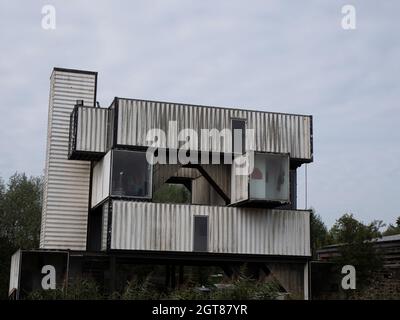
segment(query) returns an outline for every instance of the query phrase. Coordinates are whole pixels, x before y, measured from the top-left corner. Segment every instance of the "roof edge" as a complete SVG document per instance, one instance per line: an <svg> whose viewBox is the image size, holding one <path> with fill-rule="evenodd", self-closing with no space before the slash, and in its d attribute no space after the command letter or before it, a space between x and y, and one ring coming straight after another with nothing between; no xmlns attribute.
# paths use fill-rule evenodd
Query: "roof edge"
<svg viewBox="0 0 400 320"><path fill-rule="evenodd" d="M59 67L54 67L52 73L55 71L66 72L73 73L88 74L92 75L96 75L99 73L95 71L84 70L76 69L63 68Z"/></svg>
<svg viewBox="0 0 400 320"><path fill-rule="evenodd" d="M241 111L252 112L256 112L274 114L292 116L308 117L312 118L312 115L301 114L293 113L278 112L261 110L249 109L245 109L238 107L237 108L231 107L226 107L209 105L195 104L178 102L166 101L156 100L146 99L132 98L120 97L116 97L113 99L127 100L145 102L159 103L163 103L179 105L208 108L222 109L229 110Z"/></svg>

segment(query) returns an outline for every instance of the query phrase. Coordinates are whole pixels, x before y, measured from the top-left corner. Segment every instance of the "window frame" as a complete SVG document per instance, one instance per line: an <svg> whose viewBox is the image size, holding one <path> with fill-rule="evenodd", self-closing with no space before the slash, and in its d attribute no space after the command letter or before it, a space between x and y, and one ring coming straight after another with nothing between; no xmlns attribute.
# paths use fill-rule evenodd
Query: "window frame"
<svg viewBox="0 0 400 320"><path fill-rule="evenodd" d="M149 195L143 196L141 196L117 195L113 193L113 183L114 161L114 153L117 152L126 152L139 154L138 153L144 154L147 152L145 151L134 150L118 149L112 149L111 155L110 176L110 198L129 199L151 200L152 200L153 194L153 165L149 164L150 168L149 187Z"/></svg>
<svg viewBox="0 0 400 320"><path fill-rule="evenodd" d="M208 252L209 250L209 216L205 215L193 215L193 225L192 223L193 231L193 243L192 248L193 252ZM196 219L199 219L197 218L205 219L206 221L207 232L206 237L206 246L205 250L197 250L195 245L196 233L195 235L196 226L195 228L196 223Z"/></svg>
<svg viewBox="0 0 400 320"><path fill-rule="evenodd" d="M248 177L248 200L251 201L273 203L290 204L291 202L290 189L291 191L290 170L290 154L288 153L281 153L261 152L255 152L254 155L254 162L257 155L263 155L272 156L285 157L285 159L287 163L287 168L286 168L288 183L287 182L288 188L288 198L286 199L265 199L253 197L251 193L252 184L251 181L251 173Z"/></svg>
<svg viewBox="0 0 400 320"><path fill-rule="evenodd" d="M230 117L231 122L232 138L232 143L231 150L232 154L238 155L242 155L246 154L247 150L246 145L246 131L248 122L247 118ZM234 134L233 122L235 121L239 121L244 122L244 131L242 135L242 139L243 139L242 144L242 148L241 152L235 152L234 147L235 143ZM243 137L243 135L244 136L244 140Z"/></svg>

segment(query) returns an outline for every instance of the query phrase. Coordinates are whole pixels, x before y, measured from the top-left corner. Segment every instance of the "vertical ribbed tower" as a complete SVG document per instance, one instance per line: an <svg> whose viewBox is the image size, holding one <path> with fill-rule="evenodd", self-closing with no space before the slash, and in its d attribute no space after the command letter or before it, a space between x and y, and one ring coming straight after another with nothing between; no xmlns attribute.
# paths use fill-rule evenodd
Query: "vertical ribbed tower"
<svg viewBox="0 0 400 320"><path fill-rule="evenodd" d="M89 201L90 171L90 161L68 160L70 116L77 100L83 100L85 106L96 106L97 72L84 71L68 69L54 68L50 80L49 112L47 138L46 162L45 169L43 203L41 229L40 248L47 249L59 249L86 250L87 225Z"/></svg>

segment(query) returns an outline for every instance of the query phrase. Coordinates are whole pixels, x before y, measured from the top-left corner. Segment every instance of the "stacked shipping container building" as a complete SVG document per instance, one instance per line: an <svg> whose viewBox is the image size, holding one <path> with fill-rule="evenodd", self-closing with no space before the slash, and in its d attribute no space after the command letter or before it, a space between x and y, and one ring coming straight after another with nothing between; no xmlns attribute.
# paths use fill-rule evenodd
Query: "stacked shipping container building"
<svg viewBox="0 0 400 320"><path fill-rule="evenodd" d="M107 109L96 106L97 72L55 68L51 76L43 210L39 253L67 252L69 265L77 257L93 256L116 259L123 257L135 263L141 260L180 265L202 263L223 265L229 275L229 264L252 263L279 281L285 290L308 298L308 266L310 258L310 211L297 209L297 171L300 166L313 161L312 120L310 116L123 98L116 97ZM154 147L154 140L149 139L149 132L155 129L166 132L165 139L158 140L156 156L163 152L169 161L187 141L181 137L181 132L188 129L197 134L196 141L186 143L188 160L183 162L150 163L145 155L149 147ZM20 290L24 257L24 251L19 251L13 257L10 292ZM184 188L189 196L184 203L158 200L165 187L172 184ZM252 156L254 168L246 174L237 174L238 158L248 159ZM219 139L217 132L233 133ZM211 131L209 135L200 135L205 128ZM83 269L68 265L67 270ZM235 147L239 140L240 148Z"/></svg>

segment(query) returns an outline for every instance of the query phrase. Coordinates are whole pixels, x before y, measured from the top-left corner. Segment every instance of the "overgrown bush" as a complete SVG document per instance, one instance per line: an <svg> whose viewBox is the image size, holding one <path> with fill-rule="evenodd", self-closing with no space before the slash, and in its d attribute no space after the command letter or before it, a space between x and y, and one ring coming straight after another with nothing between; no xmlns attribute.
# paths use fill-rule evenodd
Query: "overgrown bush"
<svg viewBox="0 0 400 320"><path fill-rule="evenodd" d="M125 288L122 292L115 292L107 296L102 294L100 288L93 279L77 279L70 282L67 288L59 288L55 290L38 290L30 293L27 298L33 300L95 300L102 299L125 300L234 300L266 300L275 299L281 294L279 285L274 282L265 282L254 280L249 274L245 265L240 271L237 280L229 281L220 286L213 284L212 278L216 275L208 273L208 279L205 279L205 273L195 267L184 285L175 289L158 288L151 280L154 275L154 270L135 278L135 280L128 281Z"/></svg>
<svg viewBox="0 0 400 320"><path fill-rule="evenodd" d="M96 282L91 279L77 279L70 282L67 288L58 288L54 290L36 290L28 294L27 299L30 300L99 300L105 298Z"/></svg>
<svg viewBox="0 0 400 320"><path fill-rule="evenodd" d="M142 282L138 282L132 281L128 282L126 287L124 291L119 297L123 300L153 300L162 299L164 295L158 290L154 289L151 285L148 277Z"/></svg>
<svg viewBox="0 0 400 320"><path fill-rule="evenodd" d="M66 298L62 289L56 289L54 290L36 290L29 293L26 298L28 300L63 300Z"/></svg>
<svg viewBox="0 0 400 320"><path fill-rule="evenodd" d="M166 297L165 295L165 299L174 300L202 300L209 299L210 296L209 293L200 291L200 290L194 287L184 287L171 291Z"/></svg>
<svg viewBox="0 0 400 320"><path fill-rule="evenodd" d="M211 299L220 300L267 300L276 299L280 294L279 286L273 282L260 282L250 278L242 277L241 278L233 282L232 286L227 288L223 289L214 290L210 296Z"/></svg>
<svg viewBox="0 0 400 320"><path fill-rule="evenodd" d="M363 300L400 300L400 279L396 278L397 279L389 278L385 278L382 273L377 273L369 283L367 287L362 287L361 289L355 290L349 295L348 299Z"/></svg>

